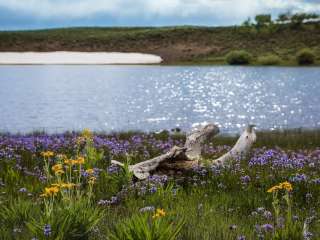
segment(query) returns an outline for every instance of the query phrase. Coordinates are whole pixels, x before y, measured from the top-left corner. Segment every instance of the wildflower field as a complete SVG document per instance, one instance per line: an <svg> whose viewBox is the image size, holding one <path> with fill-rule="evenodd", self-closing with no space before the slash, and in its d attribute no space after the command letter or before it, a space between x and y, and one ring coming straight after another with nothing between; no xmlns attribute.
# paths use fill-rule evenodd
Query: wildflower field
<svg viewBox="0 0 320 240"><path fill-rule="evenodd" d="M0 239L102 239L119 240L216 239L226 240L263 239L320 239L320 130L308 131L258 132L257 141L249 156L241 160L236 159L224 167L210 166L194 168L192 171L153 175L143 181L137 181L129 170L127 165L152 158L165 152L175 145L183 146L185 139L184 134L167 132L155 133L144 133L134 132L107 134L92 133L87 130L81 133L69 133L50 135L39 133L23 135L0 134ZM203 161L216 158L229 150L237 138L229 136L221 136L206 144L203 154ZM111 160L117 160L124 163L124 168L110 165Z"/></svg>

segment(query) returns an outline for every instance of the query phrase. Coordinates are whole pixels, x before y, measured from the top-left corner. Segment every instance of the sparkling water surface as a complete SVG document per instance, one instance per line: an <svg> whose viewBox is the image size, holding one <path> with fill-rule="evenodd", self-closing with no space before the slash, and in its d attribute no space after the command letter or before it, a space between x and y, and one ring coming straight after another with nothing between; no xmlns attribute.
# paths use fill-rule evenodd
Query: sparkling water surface
<svg viewBox="0 0 320 240"><path fill-rule="evenodd" d="M261 129L290 128L320 128L320 67L242 67L220 66L209 67L171 66L56 66L41 65L43 66L0 66L0 131L19 132L29 132L37 130L44 130L51 133L89 128L98 131L140 130L151 131L178 127L186 131L193 127L205 122L214 122L220 125L224 132L236 133L241 128L250 123L256 124Z"/></svg>

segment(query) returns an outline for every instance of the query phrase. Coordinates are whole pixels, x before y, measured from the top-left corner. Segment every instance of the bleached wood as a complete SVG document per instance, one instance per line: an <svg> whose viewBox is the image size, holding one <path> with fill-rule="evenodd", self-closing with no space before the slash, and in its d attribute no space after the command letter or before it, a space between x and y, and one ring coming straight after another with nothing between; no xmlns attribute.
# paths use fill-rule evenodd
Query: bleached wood
<svg viewBox="0 0 320 240"><path fill-rule="evenodd" d="M199 129L196 129L190 133L187 137L185 144L186 149L186 154L189 160L196 160L200 158L201 156L202 149L205 142L206 141L207 141L211 138L219 133L219 127L213 124L208 124Z"/></svg>
<svg viewBox="0 0 320 240"><path fill-rule="evenodd" d="M256 140L256 134L254 129L254 125L249 125L241 135L232 149L228 152L217 159L213 160L212 161L213 164L221 165L225 165L227 162L231 160L245 157L249 152L253 144Z"/></svg>
<svg viewBox="0 0 320 240"><path fill-rule="evenodd" d="M184 147L180 147L174 146L169 152L151 159L129 166L129 171L133 172L134 176L141 180L149 177L152 173L161 169L168 170L187 170L201 164L201 154L205 142L219 133L219 128L213 124L208 124L201 128L193 131L187 136L186 142ZM231 160L247 155L256 139L256 135L254 129L254 125L249 125L242 134L232 149L222 156L217 159L210 161L216 165L224 165ZM112 160L111 163L123 167L124 165L118 161Z"/></svg>

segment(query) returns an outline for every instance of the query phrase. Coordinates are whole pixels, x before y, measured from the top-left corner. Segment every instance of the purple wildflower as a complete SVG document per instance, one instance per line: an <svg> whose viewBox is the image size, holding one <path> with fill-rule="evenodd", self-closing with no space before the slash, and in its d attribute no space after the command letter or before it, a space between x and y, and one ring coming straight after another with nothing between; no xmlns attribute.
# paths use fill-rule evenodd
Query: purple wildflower
<svg viewBox="0 0 320 240"><path fill-rule="evenodd" d="M313 179L312 182L312 183L316 184L320 184L320 178L315 178L317 179Z"/></svg>
<svg viewBox="0 0 320 240"><path fill-rule="evenodd" d="M49 237L51 234L51 225L50 224L46 224L43 229L43 232L46 237Z"/></svg>
<svg viewBox="0 0 320 240"><path fill-rule="evenodd" d="M119 167L116 165L112 164L108 167L107 172L110 174L114 174L119 172Z"/></svg>
<svg viewBox="0 0 320 240"><path fill-rule="evenodd" d="M312 239L313 235L311 232L308 231L303 233L304 240L308 240Z"/></svg>
<svg viewBox="0 0 320 240"><path fill-rule="evenodd" d="M238 235L237 240L246 240L246 237L243 235L239 236Z"/></svg>
<svg viewBox="0 0 320 240"><path fill-rule="evenodd" d="M272 224L264 224L261 226L262 228L265 232L269 232L273 231L274 228Z"/></svg>
<svg viewBox="0 0 320 240"><path fill-rule="evenodd" d="M157 187L156 186L152 186L149 190L149 192L153 194L154 193L157 191Z"/></svg>
<svg viewBox="0 0 320 240"><path fill-rule="evenodd" d="M308 177L304 174L296 174L295 176L291 177L290 181L291 180L293 182L306 182Z"/></svg>
<svg viewBox="0 0 320 240"><path fill-rule="evenodd" d="M248 184L251 180L250 176L246 175L245 176L241 176L240 179L243 185L244 184Z"/></svg>

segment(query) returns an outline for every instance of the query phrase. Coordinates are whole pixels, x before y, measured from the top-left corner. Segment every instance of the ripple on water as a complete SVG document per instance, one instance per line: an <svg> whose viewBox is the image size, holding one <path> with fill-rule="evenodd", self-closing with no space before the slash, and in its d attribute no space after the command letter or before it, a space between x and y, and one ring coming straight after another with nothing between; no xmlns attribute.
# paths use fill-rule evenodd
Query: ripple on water
<svg viewBox="0 0 320 240"><path fill-rule="evenodd" d="M68 130L77 130L86 127L96 130L130 130L134 129L149 130L169 129L178 126L185 130L204 122L214 122L219 124L224 131L237 132L248 123L255 123L259 128L268 129L306 127L311 128L320 126L320 97L319 93L320 81L320 68L234 67L171 67L149 66L0 66L0 129L15 132L42 129L52 132Z"/></svg>

